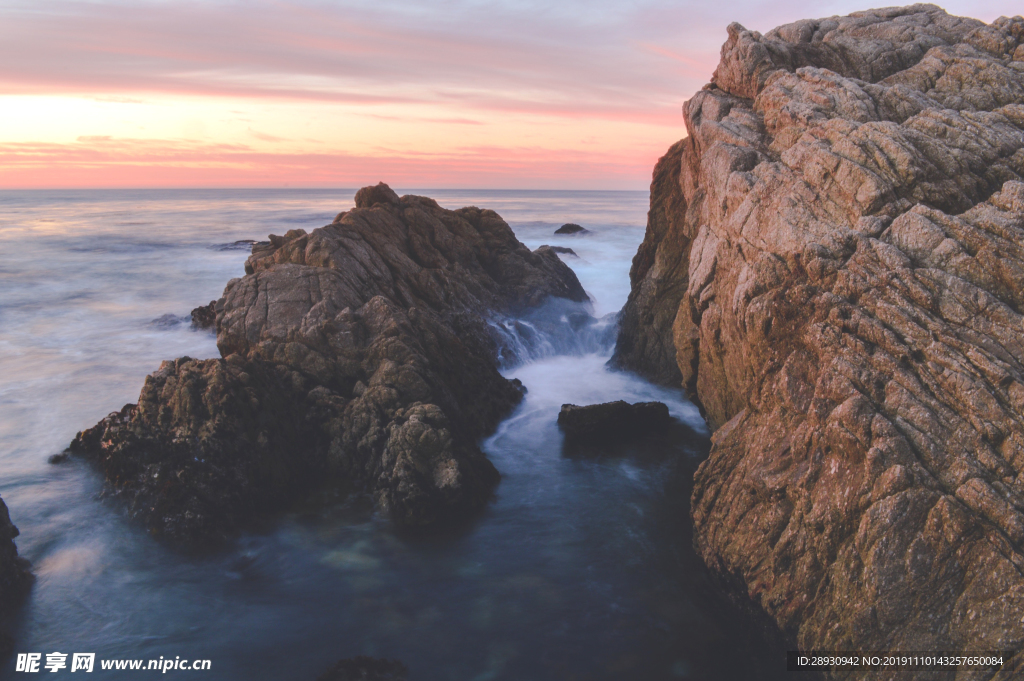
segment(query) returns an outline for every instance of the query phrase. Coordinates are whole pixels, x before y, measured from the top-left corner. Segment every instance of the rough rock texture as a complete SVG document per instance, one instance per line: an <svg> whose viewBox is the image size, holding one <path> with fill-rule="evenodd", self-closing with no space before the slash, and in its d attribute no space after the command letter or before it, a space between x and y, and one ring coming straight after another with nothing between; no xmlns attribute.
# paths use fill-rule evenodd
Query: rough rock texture
<svg viewBox="0 0 1024 681"><path fill-rule="evenodd" d="M582 406L567 404L562 405L557 421L567 439L587 440L626 439L664 431L672 422L667 406L659 402L646 402L631 404L621 400L607 403Z"/></svg>
<svg viewBox="0 0 1024 681"><path fill-rule="evenodd" d="M215 300L206 305L195 308L190 312L191 322L191 326L196 329L210 329L215 327L216 321L216 300Z"/></svg>
<svg viewBox="0 0 1024 681"><path fill-rule="evenodd" d="M563 235L581 235L590 233L590 231L575 223L566 223L556 230L555 230L554 234Z"/></svg>
<svg viewBox="0 0 1024 681"><path fill-rule="evenodd" d="M425 197L399 197L384 183L358 191L355 208L309 234L297 229L254 246L243 278L231 280L215 306L219 359L168 361L147 378L138 401L77 436L71 448L99 462L111 486L156 533L190 542L220 537L327 484L373 492L380 506L401 524L422 525L462 514L485 503L499 475L475 444L522 398L522 386L499 375L489 317L516 314L553 296L584 302L588 298L573 273L552 250L530 252L496 213L471 207L449 212Z"/></svg>
<svg viewBox="0 0 1024 681"><path fill-rule="evenodd" d="M785 25L763 36L732 24L715 77L684 106L688 137L671 149L655 170L648 234L633 263L631 296L624 313L616 362L666 382L679 381L702 407L715 432L712 452L697 472L692 507L697 550L725 585L763 610L800 648L823 650L1020 650L1024 639L1024 177L1024 18L1000 19L989 25L948 15L933 5L916 5ZM917 678L976 678L953 670ZM913 678L879 671L870 678ZM1017 678L1007 670L991 678Z"/></svg>

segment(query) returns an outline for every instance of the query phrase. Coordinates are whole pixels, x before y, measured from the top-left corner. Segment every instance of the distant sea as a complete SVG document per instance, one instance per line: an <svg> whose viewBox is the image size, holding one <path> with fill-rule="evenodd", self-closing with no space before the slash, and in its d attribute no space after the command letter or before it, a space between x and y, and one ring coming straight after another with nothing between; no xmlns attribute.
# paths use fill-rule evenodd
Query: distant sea
<svg viewBox="0 0 1024 681"><path fill-rule="evenodd" d="M75 433L136 398L144 380L165 358L218 356L213 334L189 328L189 310L220 296L227 281L242 274L249 247L236 242L322 226L353 205L350 190L218 190L0 191L0 491L20 532L18 551L32 562L38 580L15 625L16 652L95 652L98 659L211 659L210 679L310 679L339 658L363 654L399 658L411 669L411 680L724 679L777 678L757 644L739 635L734 616L715 596L689 544L688 480L706 445L706 430L696 409L677 391L656 387L632 375L606 370L607 353L548 357L507 369L530 390L524 403L481 445L504 476L493 502L472 527L456 535L414 539L398 534L371 510L341 505L318 515L287 517L266 532L243 535L232 547L214 555L188 556L171 551L124 518L121 507L102 496L103 482L86 463L49 465L46 458L67 446ZM447 209L470 205L497 210L531 249L546 244L572 247L579 257L563 256L591 295L596 317L619 310L629 294L629 264L644 234L648 192L396 190L433 197ZM662 401L695 432L694 441L666 451L583 461L563 455L555 418L562 402L589 403L617 399ZM593 233L583 236L554 236L564 222L578 222ZM147 675L98 669L91 678L135 678ZM0 667L0 678L19 678L12 659Z"/></svg>

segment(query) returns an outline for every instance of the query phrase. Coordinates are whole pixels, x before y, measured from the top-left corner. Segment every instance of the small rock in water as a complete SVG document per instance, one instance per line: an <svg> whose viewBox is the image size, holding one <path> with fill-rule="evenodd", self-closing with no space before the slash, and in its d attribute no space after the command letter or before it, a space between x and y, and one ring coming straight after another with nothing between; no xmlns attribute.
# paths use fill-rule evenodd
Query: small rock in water
<svg viewBox="0 0 1024 681"><path fill-rule="evenodd" d="M172 328L182 323L188 319L183 317L182 317L169 313L152 320L150 323L155 326L162 328Z"/></svg>
<svg viewBox="0 0 1024 681"><path fill-rule="evenodd" d="M397 660L362 656L340 660L328 670L318 677L316 681L406 681L408 672L404 664Z"/></svg>
<svg viewBox="0 0 1024 681"><path fill-rule="evenodd" d="M212 248L219 251L242 250L251 250L254 245L264 244L269 243L250 239L247 239L225 244L220 244Z"/></svg>
<svg viewBox="0 0 1024 681"><path fill-rule="evenodd" d="M550 246L549 248L554 252L558 254L565 254L570 255L575 257L579 257L572 248L557 246Z"/></svg>
<svg viewBox="0 0 1024 681"><path fill-rule="evenodd" d="M575 223L566 223L556 230L554 233L560 235L567 235L588 234L590 231Z"/></svg>
<svg viewBox="0 0 1024 681"><path fill-rule="evenodd" d="M197 307L191 311L191 324L194 329L209 329L215 327L216 319L216 312L215 310L216 300L212 300L208 305Z"/></svg>
<svg viewBox="0 0 1024 681"><path fill-rule="evenodd" d="M607 403L583 406L568 404L562 405L558 418L558 425L565 433L567 439L594 441L623 440L658 434L668 429L673 422L666 405L659 402L646 402L631 404L621 400Z"/></svg>

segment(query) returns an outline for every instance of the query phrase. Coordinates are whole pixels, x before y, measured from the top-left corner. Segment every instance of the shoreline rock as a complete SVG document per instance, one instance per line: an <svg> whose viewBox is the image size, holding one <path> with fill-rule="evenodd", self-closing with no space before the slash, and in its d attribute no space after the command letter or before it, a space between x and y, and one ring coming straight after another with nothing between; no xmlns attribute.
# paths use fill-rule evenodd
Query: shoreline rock
<svg viewBox="0 0 1024 681"><path fill-rule="evenodd" d="M206 305L197 307L192 310L190 314L192 328L202 330L215 328L216 320L216 299Z"/></svg>
<svg viewBox="0 0 1024 681"><path fill-rule="evenodd" d="M563 254L570 255L575 257L579 257L573 249L567 247L543 245L537 249L546 248L551 250L557 254Z"/></svg>
<svg viewBox="0 0 1024 681"><path fill-rule="evenodd" d="M1024 18L1001 18L990 24L951 16L931 4L789 23L763 35L732 23L714 80L684 105L688 137L673 146L655 169L647 234L632 264L631 293L622 317L615 364L687 390L715 430L711 454L696 472L692 503L695 546L719 582L738 601L767 614L790 644L803 650L1020 651L1024 642L1024 357ZM877 671L872 678L933 678L924 674ZM991 679L1014 678L1006 669Z"/></svg>
<svg viewBox="0 0 1024 681"><path fill-rule="evenodd" d="M110 492L123 499L130 513L159 535L188 545L216 542L285 508L324 485L372 494L380 508L401 525L423 526L466 515L485 504L500 476L476 445L522 398L523 387L497 373L497 349L487 320L531 310L553 296L585 303L588 299L573 272L551 251L530 252L495 212L472 207L449 212L426 197L400 197L383 183L357 192L356 207L311 234L298 229L253 245L244 277L230 281L214 307L220 359L199 360L186 357L167 362L146 379L137 404L128 405L77 436L69 449L95 462L105 474Z"/></svg>

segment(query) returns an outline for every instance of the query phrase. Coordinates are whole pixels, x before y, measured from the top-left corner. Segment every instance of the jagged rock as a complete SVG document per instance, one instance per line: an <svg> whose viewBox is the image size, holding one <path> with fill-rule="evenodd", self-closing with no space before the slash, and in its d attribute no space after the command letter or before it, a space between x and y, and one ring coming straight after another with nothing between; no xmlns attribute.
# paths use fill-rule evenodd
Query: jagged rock
<svg viewBox="0 0 1024 681"><path fill-rule="evenodd" d="M216 319L216 300L212 300L209 304L195 308L191 312L191 324L194 329L210 329L215 327Z"/></svg>
<svg viewBox="0 0 1024 681"><path fill-rule="evenodd" d="M355 209L340 214L333 224L313 231L295 230L254 245L244 277L230 281L215 307L219 359L178 358L147 378L139 400L78 435L70 448L98 462L112 490L126 500L131 514L165 537L191 543L224 537L328 483L346 490L367 490L397 522L418 526L465 515L485 503L499 475L475 444L522 398L522 385L499 375L489 317L516 315L554 296L582 302L588 298L571 270L552 251L531 253L495 212L474 208L446 211L429 198L397 195L383 184L358 191Z"/></svg>
<svg viewBox="0 0 1024 681"><path fill-rule="evenodd" d="M556 230L555 230L554 234L561 235L581 235L590 233L590 231L575 223L566 223Z"/></svg>
<svg viewBox="0 0 1024 681"><path fill-rule="evenodd" d="M688 137L671 149L655 171L647 236L635 259L616 360L620 365L685 387L715 429L711 454L698 470L692 503L696 547L721 583L768 614L793 643L806 650L1020 651L1024 635L1024 288L1024 18L1001 18L990 24L951 16L931 4L792 23L763 35L731 24L715 79L684 106ZM948 676L878 671L871 678L953 678ZM1011 670L986 678L1013 679Z"/></svg>
<svg viewBox="0 0 1024 681"><path fill-rule="evenodd" d="M397 660L364 656L358 656L354 658L340 660L328 670L317 677L317 681L406 681L408 672L404 664Z"/></svg>
<svg viewBox="0 0 1024 681"><path fill-rule="evenodd" d="M613 402L582 406L570 404L563 404L556 421L567 438L579 441L603 441L629 439L663 432L673 423L666 404L658 402L646 402L631 404L620 400Z"/></svg>

